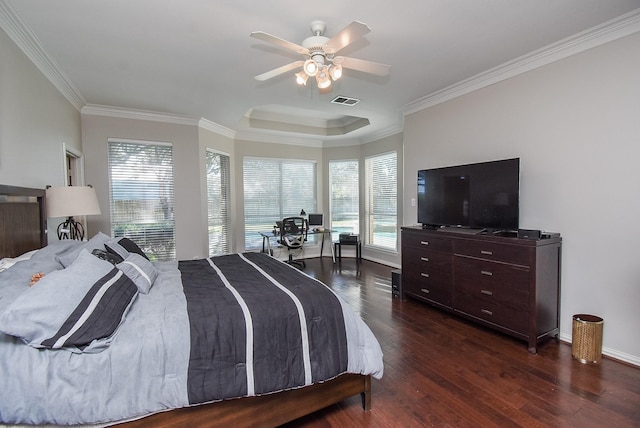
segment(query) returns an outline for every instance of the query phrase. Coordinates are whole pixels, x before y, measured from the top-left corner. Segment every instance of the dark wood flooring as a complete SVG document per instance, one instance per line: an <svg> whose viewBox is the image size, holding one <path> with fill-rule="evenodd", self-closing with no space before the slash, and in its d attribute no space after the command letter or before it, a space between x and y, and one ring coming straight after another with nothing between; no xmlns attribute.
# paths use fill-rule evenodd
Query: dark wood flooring
<svg viewBox="0 0 640 428"><path fill-rule="evenodd" d="M591 427L640 427L640 369L605 358L601 364L583 364L571 358L571 345L553 340L541 344L536 355L528 353L526 343L476 325L417 301L391 298L391 268L371 262L344 258L340 264L334 265L329 257L306 260L305 272L327 283L355 309L367 323L379 340L384 353L385 373L381 380L373 380L373 411L363 412L359 396L355 397L291 423L287 427Z"/></svg>

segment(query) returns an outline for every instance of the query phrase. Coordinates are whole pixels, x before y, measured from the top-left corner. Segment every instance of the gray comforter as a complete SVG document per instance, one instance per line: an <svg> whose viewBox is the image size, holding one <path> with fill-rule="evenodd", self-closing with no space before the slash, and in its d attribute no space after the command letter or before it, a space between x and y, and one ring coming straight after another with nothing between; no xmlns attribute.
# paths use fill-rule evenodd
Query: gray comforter
<svg viewBox="0 0 640 428"><path fill-rule="evenodd" d="M285 264L262 254L246 254L194 261L155 263L158 275L149 293L138 295L109 345L102 352L84 353L66 349L49 350L30 347L17 338L0 333L0 422L30 424L95 424L135 419L157 412L230 397L252 395L302 386L331 378L345 372L382 376L383 368L380 347L370 330L346 304L325 286ZM61 268L54 257L72 243L57 243L36 252L29 260L20 262L0 273L0 314L28 285L29 279L34 272L47 273ZM325 304L315 305L318 295L323 295Z"/></svg>

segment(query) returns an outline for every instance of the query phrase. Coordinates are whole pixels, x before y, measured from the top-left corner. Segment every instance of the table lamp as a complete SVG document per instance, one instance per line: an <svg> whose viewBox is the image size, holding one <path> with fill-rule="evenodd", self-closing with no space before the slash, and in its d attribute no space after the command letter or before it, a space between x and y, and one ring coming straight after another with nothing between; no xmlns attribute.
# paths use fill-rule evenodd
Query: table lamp
<svg viewBox="0 0 640 428"><path fill-rule="evenodd" d="M68 186L52 187L48 186L46 190L46 196L47 216L50 218L67 217L65 221L58 226L57 231L58 239L69 239L84 240L85 232L82 223L74 220L73 216L99 215L101 213L95 190L92 186Z"/></svg>

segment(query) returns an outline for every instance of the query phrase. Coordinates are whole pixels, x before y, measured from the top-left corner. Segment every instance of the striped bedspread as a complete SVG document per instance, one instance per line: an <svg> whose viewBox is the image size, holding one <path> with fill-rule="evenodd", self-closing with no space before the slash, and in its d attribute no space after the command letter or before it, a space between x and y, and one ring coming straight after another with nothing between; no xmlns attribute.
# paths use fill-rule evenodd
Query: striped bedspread
<svg viewBox="0 0 640 428"><path fill-rule="evenodd" d="M190 322L191 345L188 374L189 403L193 404L233 397L249 396L298 387L333 378L347 370L348 355L342 307L336 296L325 285L270 257L257 253L245 253L179 263Z"/></svg>

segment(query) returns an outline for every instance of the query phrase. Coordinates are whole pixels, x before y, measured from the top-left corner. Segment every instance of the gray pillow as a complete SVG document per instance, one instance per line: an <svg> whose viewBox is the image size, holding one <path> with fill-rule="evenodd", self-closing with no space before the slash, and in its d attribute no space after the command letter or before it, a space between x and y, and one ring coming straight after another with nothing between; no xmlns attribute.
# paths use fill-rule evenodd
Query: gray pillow
<svg viewBox="0 0 640 428"><path fill-rule="evenodd" d="M136 285L140 293L144 294L148 293L158 275L157 271L150 261L136 253L132 253L122 262L117 264L116 267L124 272Z"/></svg>
<svg viewBox="0 0 640 428"><path fill-rule="evenodd" d="M57 259L65 268L71 265L75 260L83 249L87 249L89 253L90 252L95 249L105 250L104 244L112 239L107 235L101 232L96 233L89 241L81 243L58 255Z"/></svg>
<svg viewBox="0 0 640 428"><path fill-rule="evenodd" d="M34 285L22 292L0 316L0 331L20 338L29 345L38 348L68 348L79 349L85 352L97 352L108 345L137 295L137 287L127 276L111 264L92 255L87 250L82 250L76 259L68 268L49 273Z"/></svg>
<svg viewBox="0 0 640 428"><path fill-rule="evenodd" d="M119 239L112 239L104 244L106 251L112 254L119 256L121 259L121 261L125 259L129 256L130 252L118 243Z"/></svg>

